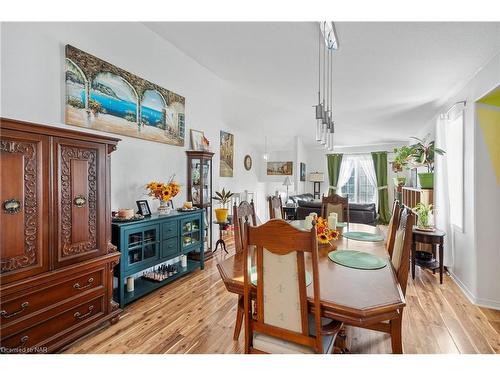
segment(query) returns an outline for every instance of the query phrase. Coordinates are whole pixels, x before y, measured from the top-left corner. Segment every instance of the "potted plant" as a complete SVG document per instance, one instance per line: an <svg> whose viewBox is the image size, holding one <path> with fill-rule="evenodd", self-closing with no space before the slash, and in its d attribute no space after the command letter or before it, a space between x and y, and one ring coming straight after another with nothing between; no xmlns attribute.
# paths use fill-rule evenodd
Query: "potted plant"
<svg viewBox="0 0 500 375"><path fill-rule="evenodd" d="M410 146L412 150L410 158L413 165L417 167L422 166L427 166L427 172L421 173L418 174L420 186L425 189L432 189L434 180L434 162L435 154L444 155L445 151L439 148L435 147L435 141L428 141L430 134L428 134L422 139L414 137L410 137L418 142Z"/></svg>
<svg viewBox="0 0 500 375"><path fill-rule="evenodd" d="M227 222L228 212L228 208L226 208L227 203L229 203L230 199L234 194L229 191L228 189L227 193L223 187L222 191L218 192L216 191L214 196L212 198L218 201L221 207L215 209L216 218L218 223L223 223Z"/></svg>
<svg viewBox="0 0 500 375"><path fill-rule="evenodd" d="M397 173L402 171L403 169L407 167L409 158L412 153L412 148L409 146L402 146L402 147L394 149L395 156L392 165L392 170ZM397 175L394 179L394 184L399 187L404 186L406 182L406 176L401 176Z"/></svg>
<svg viewBox="0 0 500 375"><path fill-rule="evenodd" d="M417 229L428 230L432 228L432 226L430 222L430 216L432 215L432 211L433 205L431 204L427 204L420 202L413 208L413 210L418 216L417 225Z"/></svg>

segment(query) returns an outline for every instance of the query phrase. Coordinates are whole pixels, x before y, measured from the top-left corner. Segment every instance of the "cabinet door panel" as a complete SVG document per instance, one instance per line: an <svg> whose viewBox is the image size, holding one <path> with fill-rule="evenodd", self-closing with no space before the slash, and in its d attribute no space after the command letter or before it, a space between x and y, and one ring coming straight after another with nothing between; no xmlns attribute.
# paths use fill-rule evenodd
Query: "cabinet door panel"
<svg viewBox="0 0 500 375"><path fill-rule="evenodd" d="M56 203L58 220L57 235L58 249L56 267L64 266L94 257L106 254L105 234L103 229L106 222L105 214L106 208L106 152L104 145L66 139L54 139L54 147L56 155L55 162L57 193Z"/></svg>
<svg viewBox="0 0 500 375"><path fill-rule="evenodd" d="M49 266L48 245L48 137L2 129L0 150L1 154L1 181L0 194L1 205L0 248L1 264L0 283L6 283L47 271Z"/></svg>

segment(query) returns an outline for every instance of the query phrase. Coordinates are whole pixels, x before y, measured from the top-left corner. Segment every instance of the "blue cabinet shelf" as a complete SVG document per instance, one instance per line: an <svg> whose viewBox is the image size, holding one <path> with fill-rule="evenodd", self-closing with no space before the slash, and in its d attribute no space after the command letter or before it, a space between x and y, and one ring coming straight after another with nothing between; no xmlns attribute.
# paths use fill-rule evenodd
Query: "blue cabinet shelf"
<svg viewBox="0 0 500 375"><path fill-rule="evenodd" d="M203 210L188 212L175 212L169 215L161 216L155 214L143 220L126 223L112 223L112 243L117 246L121 254L121 262L115 267L114 274L118 281L114 294L115 298L122 308L127 304L199 268L204 269L204 227ZM148 269L166 262L172 264L177 267L177 273L160 282L148 280L141 277L141 273ZM181 262L171 263L174 259L182 255L187 255L191 253L196 253L196 260L189 259L186 267L181 267ZM128 276L135 276L135 286L133 292L126 292L125 281Z"/></svg>

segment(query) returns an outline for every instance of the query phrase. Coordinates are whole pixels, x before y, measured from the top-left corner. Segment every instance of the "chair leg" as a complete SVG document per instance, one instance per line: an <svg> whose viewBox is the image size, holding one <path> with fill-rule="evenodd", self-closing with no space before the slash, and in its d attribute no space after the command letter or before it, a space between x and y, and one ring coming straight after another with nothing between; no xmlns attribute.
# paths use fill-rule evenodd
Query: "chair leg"
<svg viewBox="0 0 500 375"><path fill-rule="evenodd" d="M391 343L393 354L403 354L402 339L402 311L400 311L400 313L398 317L392 320L391 319L390 325Z"/></svg>
<svg viewBox="0 0 500 375"><path fill-rule="evenodd" d="M236 320L234 330L233 336L233 340L238 340L240 334L244 316L243 299L243 297L239 295L238 299L238 303Z"/></svg>

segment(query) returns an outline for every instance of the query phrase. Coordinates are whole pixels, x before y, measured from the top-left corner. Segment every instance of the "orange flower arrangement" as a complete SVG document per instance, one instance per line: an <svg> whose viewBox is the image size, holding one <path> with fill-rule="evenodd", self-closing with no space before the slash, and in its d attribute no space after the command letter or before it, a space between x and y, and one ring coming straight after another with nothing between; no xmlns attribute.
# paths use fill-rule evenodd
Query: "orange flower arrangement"
<svg viewBox="0 0 500 375"><path fill-rule="evenodd" d="M329 228L328 225L328 221L323 218L319 217L318 218L316 224L317 237L318 241L322 244L329 244L330 242L338 239L340 235L340 232L334 229Z"/></svg>
<svg viewBox="0 0 500 375"><path fill-rule="evenodd" d="M149 191L148 195L165 202L167 202L177 195L180 191L180 184L173 180L174 176L172 176L167 183L154 181L147 184L146 187Z"/></svg>

